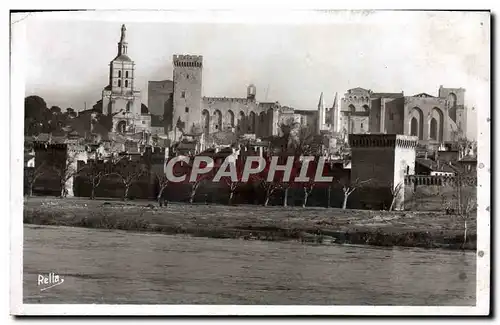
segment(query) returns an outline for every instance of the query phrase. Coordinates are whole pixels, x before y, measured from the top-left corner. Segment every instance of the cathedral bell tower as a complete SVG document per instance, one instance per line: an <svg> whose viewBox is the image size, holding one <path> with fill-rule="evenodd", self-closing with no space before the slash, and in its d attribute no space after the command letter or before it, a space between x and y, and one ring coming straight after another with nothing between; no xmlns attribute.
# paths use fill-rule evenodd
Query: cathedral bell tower
<svg viewBox="0 0 500 325"><path fill-rule="evenodd" d="M113 116L113 129L109 131L123 133L145 131L150 127L150 115L149 120L141 112L141 96L140 91L135 88L135 64L128 55L128 45L126 37L127 28L122 24L116 57L109 63L109 82L102 92L102 114Z"/></svg>

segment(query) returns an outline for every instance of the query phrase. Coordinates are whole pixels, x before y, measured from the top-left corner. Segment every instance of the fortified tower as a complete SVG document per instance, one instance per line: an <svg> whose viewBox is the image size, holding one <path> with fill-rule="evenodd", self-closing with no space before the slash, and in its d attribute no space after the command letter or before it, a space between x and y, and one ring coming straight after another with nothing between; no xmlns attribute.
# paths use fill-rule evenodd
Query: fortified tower
<svg viewBox="0 0 500 325"><path fill-rule="evenodd" d="M349 134L349 142L352 151L351 170L351 183L359 183L363 182L364 186L353 193L357 193L357 201L365 204L365 207L374 207L378 209L383 208L382 204L389 209L392 199L392 192L397 192L394 209L399 210L404 209L404 183L406 175L415 175L415 170L416 148L418 141L418 137L413 136L390 134Z"/></svg>
<svg viewBox="0 0 500 325"><path fill-rule="evenodd" d="M176 129L176 133L180 130L185 133L190 134L202 134L201 126L202 110L202 79L203 57L190 55L173 55L173 62L174 67L173 74L173 87L174 91L173 98L173 124Z"/></svg>

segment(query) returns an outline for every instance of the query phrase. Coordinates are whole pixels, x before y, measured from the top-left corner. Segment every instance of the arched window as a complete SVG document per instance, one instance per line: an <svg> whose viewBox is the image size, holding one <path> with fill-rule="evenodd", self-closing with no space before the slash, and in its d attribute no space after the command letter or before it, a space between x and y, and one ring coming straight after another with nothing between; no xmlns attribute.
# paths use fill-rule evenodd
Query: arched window
<svg viewBox="0 0 500 325"><path fill-rule="evenodd" d="M121 70L119 70L118 73L118 78L121 78Z"/></svg>
<svg viewBox="0 0 500 325"><path fill-rule="evenodd" d="M230 109L228 112L228 117L229 123L231 128L235 126L235 121L234 114Z"/></svg>
<svg viewBox="0 0 500 325"><path fill-rule="evenodd" d="M418 122L417 118L413 117L411 121L411 126L410 135L415 136L419 136L418 127Z"/></svg>
<svg viewBox="0 0 500 325"><path fill-rule="evenodd" d="M128 78L129 76L129 71L126 71L125 73L125 77Z"/></svg>
<svg viewBox="0 0 500 325"><path fill-rule="evenodd" d="M121 80L118 80L118 87L121 87Z"/></svg>
<svg viewBox="0 0 500 325"><path fill-rule="evenodd" d="M128 87L128 80L125 80L125 87Z"/></svg>
<svg viewBox="0 0 500 325"><path fill-rule="evenodd" d="M432 118L430 124L430 138L433 140L437 140L437 122L435 118Z"/></svg>

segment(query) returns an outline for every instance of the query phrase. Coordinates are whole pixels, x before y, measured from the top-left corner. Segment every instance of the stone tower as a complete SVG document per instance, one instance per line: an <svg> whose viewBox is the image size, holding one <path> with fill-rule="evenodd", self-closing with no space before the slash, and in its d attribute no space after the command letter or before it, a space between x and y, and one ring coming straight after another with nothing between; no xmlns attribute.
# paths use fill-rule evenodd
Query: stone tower
<svg viewBox="0 0 500 325"><path fill-rule="evenodd" d="M467 111L465 105L465 88L445 88L441 85L439 89L439 97L446 100L449 118L454 121L458 130L462 133L461 136L465 136L467 131Z"/></svg>
<svg viewBox="0 0 500 325"><path fill-rule="evenodd" d="M351 207L364 208L375 208L379 209L384 207L389 208L392 200L392 192L396 192L395 210L400 210L404 208L404 182L406 176L415 174L416 147L418 142L418 137L414 136L390 134L352 134L348 136L351 149L351 183L364 183L363 187L356 191L356 206Z"/></svg>
<svg viewBox="0 0 500 325"><path fill-rule="evenodd" d="M102 92L102 105L103 114L113 116L112 131L122 133L146 131L150 129L150 115L141 116L141 92L135 88L135 64L127 54L128 44L126 40L126 27L122 24L120 41L118 43L117 55L110 63L109 78L109 82Z"/></svg>
<svg viewBox="0 0 500 325"><path fill-rule="evenodd" d="M202 114L202 80L203 56L181 55L174 55L173 58L173 91L173 124L177 131L181 131L187 134L202 134L201 124Z"/></svg>

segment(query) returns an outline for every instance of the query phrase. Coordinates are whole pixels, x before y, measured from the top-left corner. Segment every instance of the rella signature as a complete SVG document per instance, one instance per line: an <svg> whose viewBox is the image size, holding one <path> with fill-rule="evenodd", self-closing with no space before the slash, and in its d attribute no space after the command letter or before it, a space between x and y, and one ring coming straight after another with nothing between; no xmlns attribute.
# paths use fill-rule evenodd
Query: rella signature
<svg viewBox="0 0 500 325"><path fill-rule="evenodd" d="M52 288L61 284L65 282L63 277L55 273L50 273L46 275L40 274L38 275L37 284L40 288L41 287L40 291L44 291L48 289Z"/></svg>

